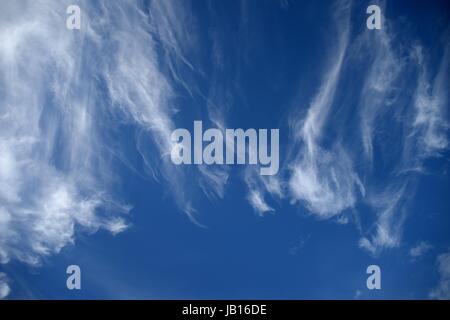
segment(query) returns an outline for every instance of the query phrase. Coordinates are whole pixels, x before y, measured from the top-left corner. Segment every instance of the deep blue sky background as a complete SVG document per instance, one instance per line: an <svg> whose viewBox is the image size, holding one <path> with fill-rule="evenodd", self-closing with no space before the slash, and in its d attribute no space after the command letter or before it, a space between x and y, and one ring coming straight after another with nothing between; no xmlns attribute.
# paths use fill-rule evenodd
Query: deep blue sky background
<svg viewBox="0 0 450 320"><path fill-rule="evenodd" d="M305 206L292 204L288 201L270 200L276 211L262 216L256 214L245 198L246 188L241 167L232 167L224 198L211 200L200 194L195 194L197 219L205 228L199 227L183 213L172 199L166 185L136 174L125 165L116 168L121 181L117 186L121 200L134 206L128 217L132 227L115 236L105 231L89 234L78 232L75 244L64 247L60 253L45 258L41 267L31 267L14 260L0 267L11 280L12 293L8 298L83 299L135 298L142 299L264 299L381 299L407 299L428 298L429 292L439 281L435 257L450 247L449 164L447 150L441 156L425 161L430 174L412 177L414 192L405 206L409 213L404 224L401 244L374 256L357 246L361 233L353 223L341 224L334 219L322 220L310 214ZM287 121L293 108L306 109L321 83L327 57L333 42L332 1L287 1L285 7L276 1L246 1L248 15L247 27L243 36L240 1L192 1L192 9L198 21L197 32L202 35L196 55L185 57L201 71L193 72L181 67L178 73L196 88L192 96L180 86L176 88L176 103L184 108L176 120L179 125L190 128L193 120L203 119L208 126L214 126L206 120L207 106L203 94L210 92L213 83L220 82L227 90L219 100L226 101L231 107L226 119L229 128L280 128L280 163L286 167L286 153L291 143ZM381 6L386 19L403 28L396 30L398 41L405 43L419 41L429 54L431 73L436 73L443 52L442 37L449 39L449 4L445 1L388 1ZM341 101L332 112L334 121L346 121L340 114L339 104L353 109L358 107L357 97L352 101L352 90L359 92L358 69L368 67L363 63L346 72L336 97ZM130 163L140 172L144 171L141 157L131 143L141 131L124 123L111 137L126 150ZM352 8L350 43L365 30L367 1L356 1ZM82 291L67 291L65 270L68 264L78 264L82 271ZM366 267L375 263L382 268L382 291L366 289ZM207 58L214 38L222 44L223 68L218 68ZM417 259L412 259L408 252L420 241L432 243L432 250ZM361 204L346 213L358 212L365 227L373 223L373 213ZM389 174L390 167L378 161L375 165L380 186ZM217 26L218 34L208 34L212 26ZM347 139L353 139L351 127L347 132ZM324 134L333 138L333 128ZM387 132L386 143L393 143Z"/></svg>

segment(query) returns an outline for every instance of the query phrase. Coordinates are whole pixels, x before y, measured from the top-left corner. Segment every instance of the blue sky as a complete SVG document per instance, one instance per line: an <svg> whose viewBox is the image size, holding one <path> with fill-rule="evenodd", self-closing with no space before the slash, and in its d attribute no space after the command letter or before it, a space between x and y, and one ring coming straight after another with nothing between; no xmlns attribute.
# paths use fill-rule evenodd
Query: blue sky
<svg viewBox="0 0 450 320"><path fill-rule="evenodd" d="M217 1L5 1L0 16L0 297L12 299L444 299L450 299L449 134L450 19L447 1ZM206 128L278 128L280 132L280 170L276 176L262 176L252 165L175 166L170 160L170 133L176 128L192 128L194 120L201 120ZM366 29L366 7L376 2L383 14L381 31ZM74 264L81 266L82 290L66 289L66 266ZM81 9L81 30L66 30L67 5L76 3ZM381 267L382 290L368 290L366 268L373 263Z"/></svg>

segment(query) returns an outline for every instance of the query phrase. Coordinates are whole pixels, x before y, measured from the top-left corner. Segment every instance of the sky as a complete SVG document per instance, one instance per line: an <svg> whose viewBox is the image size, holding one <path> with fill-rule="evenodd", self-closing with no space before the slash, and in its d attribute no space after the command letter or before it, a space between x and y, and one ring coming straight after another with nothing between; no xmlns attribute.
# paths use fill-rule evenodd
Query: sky
<svg viewBox="0 0 450 320"><path fill-rule="evenodd" d="M1 0L0 21L0 298L11 299L450 299L450 258L449 143L450 9L447 1L306 1L297 0L163 1ZM171 133L179 127L192 131L194 121L202 121L204 128L280 129L278 174L262 177L258 165L174 165L171 160ZM68 290L66 268L76 264L81 270L81 290ZM380 6L382 21L380 30L366 28L368 5ZM68 5L80 6L80 30L69 30L66 26ZM381 269L381 289L369 290L366 284L370 264Z"/></svg>

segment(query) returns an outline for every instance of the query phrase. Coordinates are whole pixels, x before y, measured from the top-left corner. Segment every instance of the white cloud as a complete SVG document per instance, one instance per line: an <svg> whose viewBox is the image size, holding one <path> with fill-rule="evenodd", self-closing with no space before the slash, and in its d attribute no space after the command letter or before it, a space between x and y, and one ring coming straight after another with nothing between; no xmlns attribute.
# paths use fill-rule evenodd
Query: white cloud
<svg viewBox="0 0 450 320"><path fill-rule="evenodd" d="M145 13L134 3L120 3L105 1L103 13L108 18L100 20L92 18L91 28L100 36L102 31L107 28L119 35L110 37L110 44L115 50L110 52L109 62L102 67L101 71L107 80L107 88L114 106L119 108L129 121L143 130L138 137L137 148L143 158L149 173L159 182L166 185L179 208L186 213L194 220L195 204L192 203L192 195L199 187L208 198L214 197L223 198L230 170L226 167L199 166L193 170L187 167L173 165L169 157L172 146L170 135L176 126L174 116L185 111L192 113L192 109L185 109L175 102L176 95L173 88L181 85L191 96L196 90L195 85L189 84L184 76L190 77L196 70L188 58L196 49L197 37L195 31L196 23L187 3L168 1L161 2L155 1L150 2L149 13ZM152 139L156 149L147 142ZM192 183L193 175L196 183ZM124 10L126 15L121 14Z"/></svg>
<svg viewBox="0 0 450 320"><path fill-rule="evenodd" d="M349 44L349 31L346 25L346 6L336 11L342 16L337 27L337 46L332 48L333 61L323 77L322 83L303 118L290 117L290 127L294 140L289 152L289 163L288 186L293 202L299 202L319 218L326 219L342 214L346 209L355 209L356 221L364 220L364 224L357 222L362 235L358 245L375 256L387 248L394 248L400 245L404 222L407 216L408 195L414 192L414 177L404 174L411 170L421 172L425 158L438 155L448 147L447 134L446 106L448 99L448 82L449 48L445 49L435 78L430 81L424 54L418 45L411 50L395 40L394 25L387 21L384 28L376 33L364 31ZM411 80L417 82L412 108L410 96L404 94L411 85ZM373 216L360 217L357 208L359 204ZM343 102L351 103L359 95L357 108L346 106ZM360 130L359 139L355 139L354 129L356 125ZM374 164L382 164L383 168L374 170ZM352 98L348 98L347 88L351 89Z"/></svg>
<svg viewBox="0 0 450 320"><path fill-rule="evenodd" d="M406 134L400 142L401 148L396 148L402 151L397 157L389 156L394 163L393 167L396 174L393 178L386 178L386 185L383 189L391 191L379 193L369 193L368 198L370 204L377 212L377 220L375 224L375 232L372 236L371 246L362 246L374 253L378 253L384 248L391 248L399 245L406 214L404 207L407 202L406 194L414 191L410 177L403 175L408 171L414 171L422 174L424 161L428 158L437 156L448 147L446 138L448 126L445 116L445 108L448 97L448 90L444 89L447 79L449 60L448 48L446 48L437 73L432 85L428 81L427 68L421 47L417 46L412 52L412 57L409 61L410 69L417 68L417 86L414 98L414 109L407 104L403 112L403 117L413 122L402 121L396 123ZM391 89L387 87L382 92L381 97L385 97ZM429 250L425 243L416 249ZM389 56L393 57L395 53L387 55L382 55L382 59L389 59ZM397 58L392 58L393 64L401 65ZM414 70L404 70L401 74L405 75ZM390 81L386 81L392 87L396 86ZM391 69L396 70L391 66L385 70ZM419 251L412 251L412 253L419 253ZM391 154L396 154L394 149ZM389 51L393 51L392 47ZM400 183L400 187L396 186Z"/></svg>
<svg viewBox="0 0 450 320"><path fill-rule="evenodd" d="M425 241L421 241L415 246L410 249L409 254L412 258L417 258L422 256L428 252L433 248L431 244Z"/></svg>
<svg viewBox="0 0 450 320"><path fill-rule="evenodd" d="M420 69L418 78L414 104L416 111L412 135L416 135L420 147L418 156L422 159L428 157L437 155L448 147L447 132L449 126L446 115L446 108L448 100L448 82L450 51L450 46L447 45L436 76L432 84L428 79L429 77L427 68L424 59L421 46L416 48L417 58Z"/></svg>
<svg viewBox="0 0 450 320"><path fill-rule="evenodd" d="M336 10L338 16L337 31L337 47L332 54L332 63L330 69L324 74L321 86L310 106L304 120L294 120L291 128L291 132L298 132L294 137L301 146L296 152L291 165L291 176L289 180L289 187L293 200L303 202L312 213L316 214L321 218L329 218L345 210L354 206L357 196L356 192L358 188L364 194L364 188L353 168L352 160L339 142L335 142L332 148L321 147L321 140L334 100L349 40L349 5L348 3Z"/></svg>
<svg viewBox="0 0 450 320"><path fill-rule="evenodd" d="M359 110L360 116L361 140L367 161L360 166L365 169L363 173L366 189L365 203L375 212L376 218L365 233L370 233L359 241L359 246L376 255L386 248L399 247L404 222L407 214L408 195L414 192L414 177L406 174L410 171L423 172L424 159L437 155L447 147L446 132L448 125L445 119L445 104L447 100L448 90L443 89L447 83L448 63L448 48L446 49L432 86L428 81L427 66L421 47L404 48L394 40L393 28L390 24L374 37L366 32L355 42L353 56L367 56L368 48L372 49L368 55L371 65L365 78L361 93ZM380 176L372 172L374 160L382 163L388 174ZM413 108L408 95L403 94L411 84L410 79L418 82L413 98ZM374 143L379 151L374 154ZM409 49L409 56L402 53ZM378 183L383 180L383 187Z"/></svg>
<svg viewBox="0 0 450 320"><path fill-rule="evenodd" d="M248 199L252 207L261 215L267 212L274 211L274 209L267 204L263 198L260 192L259 192L255 190L251 190L248 196Z"/></svg>
<svg viewBox="0 0 450 320"><path fill-rule="evenodd" d="M283 199L283 187L281 184L280 179L276 176L260 176L258 167L247 167L244 173L244 180L248 190L247 199L252 207L258 214L262 215L268 212L273 212L276 210L269 205L268 205L265 198L269 196L276 199Z"/></svg>
<svg viewBox="0 0 450 320"><path fill-rule="evenodd" d="M152 2L148 14L138 3L102 1L95 4L89 1L80 1L82 26L80 31L67 30L65 26L66 8L70 1L61 1L58 6L46 1L6 1L0 13L0 229L0 263L6 263L12 258L35 265L39 264L42 256L58 252L66 245L74 242L77 230L93 232L101 227L117 235L129 226L121 215L131 209L115 200L114 187L119 179L115 172L116 160L129 165L119 146L109 139L109 131L114 132L123 122L139 127L136 145L137 151L141 153L147 172L159 182L166 183L178 206L191 217L195 210L189 198L190 181L186 179L186 172L172 165L168 156L171 148L170 135L175 126L172 116L180 111L174 102L173 83L185 84L179 74L180 64L194 70L184 53L194 47L195 37L186 25L192 25L192 20L184 5L175 6L172 2ZM228 171L200 168L199 187L220 198L224 195Z"/></svg>
<svg viewBox="0 0 450 320"><path fill-rule="evenodd" d="M439 282L437 286L430 293L430 298L434 299L445 300L450 300L450 253L448 252L438 256L436 261L437 265L437 269L439 276Z"/></svg>
<svg viewBox="0 0 450 320"><path fill-rule="evenodd" d="M57 6L46 1L6 1L0 13L0 142L0 263L6 263L12 258L34 265L39 264L42 256L58 252L66 245L74 242L76 230L95 231L101 227L115 233L126 229L126 223L121 214L130 208L114 201L110 182L115 179L101 133L102 117L99 93L95 91L96 79L94 75L98 74L98 63L86 64L83 60L93 58L93 54L83 49L97 40L85 20L86 34L65 29L66 8L69 2L62 2Z"/></svg>
<svg viewBox="0 0 450 320"><path fill-rule="evenodd" d="M0 299L4 299L9 295L11 291L7 281L6 275L5 274L0 272Z"/></svg>
<svg viewBox="0 0 450 320"><path fill-rule="evenodd" d="M212 198L217 197L221 199L225 196L225 188L228 180L229 174L228 167L219 168L215 167L209 167L201 164L198 168L200 174L199 185L202 190L207 197Z"/></svg>
<svg viewBox="0 0 450 320"><path fill-rule="evenodd" d="M344 151L338 149L333 152L329 152L315 146L313 158L308 153L302 157L302 160L295 164L292 169L293 173L289 181L289 186L294 200L299 200L304 202L309 210L317 215L321 218L328 218L337 215L346 209L352 208L355 204L357 199L357 189L364 195L364 188L357 175L353 170L351 160Z"/></svg>
<svg viewBox="0 0 450 320"><path fill-rule="evenodd" d="M402 234L404 217L405 217L403 206L403 196L406 189L406 185L395 187L388 185L384 192L374 192L368 195L367 201L376 213L376 220L369 231L370 231L370 235L360 239L359 246L374 255L378 255L383 249L390 248L394 248L399 246Z"/></svg>
<svg viewBox="0 0 450 320"><path fill-rule="evenodd" d="M359 108L361 136L365 155L371 164L373 160L373 141L377 123L384 114L385 110L393 107L392 97L395 96L396 88L396 81L401 73L402 69L402 60L398 58L392 46L392 37L388 28L383 28L374 36L370 33L365 33L356 42L354 54L367 56L366 60L370 61L370 67L364 80L364 84L361 93Z"/></svg>

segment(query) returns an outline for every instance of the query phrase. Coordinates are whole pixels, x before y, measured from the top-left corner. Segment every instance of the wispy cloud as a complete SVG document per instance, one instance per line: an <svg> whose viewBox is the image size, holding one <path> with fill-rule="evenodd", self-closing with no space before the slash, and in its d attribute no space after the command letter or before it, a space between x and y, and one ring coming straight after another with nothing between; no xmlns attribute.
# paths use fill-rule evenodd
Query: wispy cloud
<svg viewBox="0 0 450 320"><path fill-rule="evenodd" d="M369 151L370 166L367 166L369 172L365 174L368 187L366 201L376 213L377 219L368 231L371 235L371 241L364 237L360 241L360 246L375 254L379 253L382 249L395 247L399 245L403 228L403 224L408 214L407 205L411 196L415 191L415 180L418 174L424 173L424 161L431 157L439 156L441 152L447 148L447 136L448 122L446 118L446 102L448 98L448 91L443 89L447 81L448 67L448 48L445 48L437 73L433 81L429 80L424 54L420 46L416 46L410 51L410 55L400 60L399 55L403 48L399 47L395 48L391 45L393 36L388 32L380 35L384 38L385 48L379 52L379 57L374 60L384 59L384 68L379 70L383 75L376 73L370 73L367 83L383 83L382 90L371 90L370 94L363 92L362 122L367 128L363 130L363 141L377 139L378 147L383 151L375 155L389 167L389 174L385 176L383 189L390 192L380 191L370 172L373 156ZM380 123L391 123L391 130L398 133L399 139L390 138L396 148L386 147L385 135L380 127L377 133L366 134L373 131L365 119L376 119ZM413 107L411 107L411 101L397 92L406 91L409 84L416 86L413 96ZM385 74L391 75L384 81L378 81L378 77L385 77ZM411 83L405 80L409 74L415 82ZM369 87L380 87L373 84ZM380 103L386 100L390 103Z"/></svg>
<svg viewBox="0 0 450 320"><path fill-rule="evenodd" d="M116 191L113 187L120 179L115 170L118 163L125 164L135 172L120 145L111 139L124 123L136 128L136 150L141 154L146 172L158 182L166 185L177 205L192 218L196 211L190 196L193 184L189 181L193 173L197 182L194 186L209 196L223 198L228 175L228 168L196 168L194 173L187 168L175 168L170 162L170 134L175 127L174 116L183 111L176 102L175 88L180 86L190 94L197 91L195 86L188 86L184 78L186 71L196 74L196 70L188 57L195 48L196 36L189 28L196 26L187 4L152 1L148 10L140 2L78 1L82 11L82 31L65 29L66 8L71 2L63 1L56 4L45 1L21 1L4 2L0 16L0 108L0 263L6 263L13 258L35 265L40 263L41 257L58 252L66 245L74 242L77 229L92 232L102 228L116 235L129 226L123 216L131 207L114 200ZM219 111L212 121L224 123L224 118Z"/></svg>
<svg viewBox="0 0 450 320"><path fill-rule="evenodd" d="M120 129L121 124L131 124L137 129L136 150L141 154L147 173L157 181L166 185L181 210L192 216L195 211L187 184L191 172L171 165L169 155L171 148L170 134L175 127L174 116L181 111L175 100L174 86L181 86L189 93L195 92L183 78L184 70L195 73L195 68L187 57L195 49L196 35L188 27L195 25L187 4L152 1L149 10L137 2L77 1L82 10L82 31L70 31L65 28L66 8L71 3L67 0L56 4L43 1L24 1L8 1L2 5L0 37L0 79L1 85L0 110L1 134L0 153L0 262L5 263L14 258L34 265L39 264L42 256L57 252L66 245L74 242L77 229L93 232L102 227L117 235L128 227L121 214L129 211L130 207L113 200L115 191L112 186L121 178L114 173L117 162L129 164L119 145L110 140L110 135ZM199 167L193 175L199 176L197 187L208 196L223 197L228 174L228 169Z"/></svg>
<svg viewBox="0 0 450 320"><path fill-rule="evenodd" d="M361 238L359 242L360 247L367 250L374 255L378 255L383 249L396 247L400 244L403 228L403 224L405 217L405 210L402 206L404 203L403 195L407 187L406 183L398 186L396 185L387 185L385 192L374 192L368 196L368 202L376 214L376 220L373 225L369 228L368 232L369 236Z"/></svg>
<svg viewBox="0 0 450 320"><path fill-rule="evenodd" d="M258 214L262 215L268 212L275 212L275 209L268 204L266 198L270 197L273 199L280 199L284 198L283 191L285 189L282 185L281 179L276 176L260 176L258 167L248 167L244 172L244 180L248 190L247 199L252 207Z"/></svg>
<svg viewBox="0 0 450 320"><path fill-rule="evenodd" d="M299 253L310 239L311 238L311 234L306 235L308 236L299 236L299 238L297 240L289 250L289 254L294 256L298 254L300 254Z"/></svg>
<svg viewBox="0 0 450 320"><path fill-rule="evenodd" d="M370 65L364 79L364 84L361 90L359 107L361 136L364 152L369 162L369 168L372 164L373 160L373 143L375 132L377 129L377 123L383 116L388 108L392 108L397 90L397 84L395 81L399 76L402 70L402 60L398 57L391 44L393 41L389 25L384 28L379 30L374 34L367 31L360 36L355 43L352 54L359 56L368 54Z"/></svg>
<svg viewBox="0 0 450 320"><path fill-rule="evenodd" d="M418 258L424 255L430 251L433 247L429 242L424 241L420 241L417 245L411 248L409 252L409 255L414 259Z"/></svg>
<svg viewBox="0 0 450 320"><path fill-rule="evenodd" d="M300 148L294 153L294 158L291 164L291 176L289 180L289 187L293 200L303 202L312 213L316 214L321 218L328 218L354 206L357 196L357 189L364 193L364 188L353 168L352 160L340 143L336 141L332 147L327 148L321 145L321 140L325 131L331 108L335 106L334 101L348 45L349 35L350 3L344 2L337 10L336 35L337 43L330 56L330 68L323 74L323 81L317 94L313 99L303 120L297 119L291 121L291 132L299 132L293 136Z"/></svg>
<svg viewBox="0 0 450 320"><path fill-rule="evenodd" d="M11 291L7 281L6 274L0 272L0 299L3 299L7 297L10 293L10 291Z"/></svg>
<svg viewBox="0 0 450 320"><path fill-rule="evenodd" d="M434 78L430 75L426 54L420 45L405 47L397 38L395 24L384 19L383 29L375 31L364 30L351 39L346 19L351 14L347 4L336 11L341 18L336 26L336 45L329 50L333 59L323 74L322 82L305 115L290 117L289 123L294 142L288 153L290 173L286 175L289 189L293 202L302 204L313 214L322 219L327 219L343 213L348 209L354 210L358 221L363 220L364 224L357 227L361 230L360 247L375 255L384 249L398 247L401 241L404 222L408 215L407 206L415 189L416 175L406 173L411 170L421 172L424 162L428 158L438 156L448 147L447 136L448 123L447 119L449 59L448 46L444 49L440 65ZM358 100L357 109L344 104L351 104ZM363 217L358 209L371 212ZM355 135L355 127L359 128L361 135Z"/></svg>
<svg viewBox="0 0 450 320"><path fill-rule="evenodd" d="M115 233L122 231L127 227L121 213L129 212L129 208L113 200L109 184L115 177L107 160L108 155L102 147L105 143L100 132L101 114L97 104L100 97L92 90L95 86L95 70L84 62L90 55L81 49L96 40L92 33L81 34L65 29L66 7L62 1L60 7L46 1L8 1L2 5L0 16L0 79L2 91L0 99L0 136L0 262L6 263L13 258L34 265L40 264L41 257L60 251L62 247L73 242L78 229L90 232L103 228Z"/></svg>
<svg viewBox="0 0 450 320"><path fill-rule="evenodd" d="M201 174L199 184L205 195L209 197L209 198L213 198L217 197L221 199L225 196L225 189L229 175L229 170L225 168L221 168L207 167L204 165L197 167Z"/></svg>
<svg viewBox="0 0 450 320"><path fill-rule="evenodd" d="M446 300L450 300L450 253L448 252L438 256L436 262L437 266L437 270L439 277L439 282L437 286L430 292L429 296L433 299Z"/></svg>
<svg viewBox="0 0 450 320"><path fill-rule="evenodd" d="M252 207L261 215L267 212L270 212L275 210L267 204L264 199L262 195L259 191L255 190L251 190L248 196L248 200Z"/></svg>
<svg viewBox="0 0 450 320"><path fill-rule="evenodd" d="M155 177L162 176L169 182L177 182L182 174L168 168L169 137L174 125L170 117L178 111L172 102L173 92L170 79L160 71L160 57L155 50L164 30L164 45L174 49L177 45L169 29L157 30L155 25L162 17L153 12L152 19L137 3L129 2L114 3L107 1L97 2L79 1L82 11L82 31L69 31L65 27L67 1L56 4L43 1L8 1L2 5L0 16L0 80L1 84L0 111L0 186L0 263L6 263L12 258L37 266L43 257L58 252L65 246L74 242L77 230L94 232L101 227L116 235L126 229L128 225L122 216L131 208L113 200L115 191L112 186L119 178L114 174L115 158L121 151L108 139L108 129L112 132L122 123L130 123L141 130L136 148L141 151L148 169ZM158 153L156 157L143 151L146 138L151 139ZM174 185L175 196L181 206L190 207L182 192ZM175 55L187 64L179 50ZM2 284L2 292L6 292L6 284Z"/></svg>
<svg viewBox="0 0 450 320"><path fill-rule="evenodd" d="M417 59L420 70L417 82L417 86L414 103L416 113L413 125L412 135L417 137L419 148L418 153L419 159L437 155L448 147L447 132L449 126L446 108L448 104L448 80L450 69L450 46L446 46L438 71L433 81L430 83L429 78L429 74L426 62L424 58L421 46L416 48Z"/></svg>

